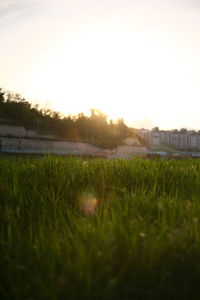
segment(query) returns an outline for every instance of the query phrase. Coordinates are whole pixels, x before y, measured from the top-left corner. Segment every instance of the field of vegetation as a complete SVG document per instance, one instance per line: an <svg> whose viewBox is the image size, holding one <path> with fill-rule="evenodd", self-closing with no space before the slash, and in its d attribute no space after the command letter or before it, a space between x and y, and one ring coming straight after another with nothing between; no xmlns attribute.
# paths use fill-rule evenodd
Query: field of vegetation
<svg viewBox="0 0 200 300"><path fill-rule="evenodd" d="M67 299L71 300L82 299L124 299L200 299L200 160L168 161L140 159L124 160L105 160L101 159L87 160L80 158L65 158L49 157L37 159L29 158L12 158L0 157L0 299Z"/></svg>

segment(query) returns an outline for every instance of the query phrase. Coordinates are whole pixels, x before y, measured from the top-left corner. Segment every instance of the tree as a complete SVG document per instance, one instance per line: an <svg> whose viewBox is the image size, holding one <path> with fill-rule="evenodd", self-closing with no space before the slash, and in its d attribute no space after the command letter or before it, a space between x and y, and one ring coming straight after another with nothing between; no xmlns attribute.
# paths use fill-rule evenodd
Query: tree
<svg viewBox="0 0 200 300"><path fill-rule="evenodd" d="M91 116L85 116L82 112L76 116L68 116L66 117L59 113L47 108L45 109L39 109L39 106L33 106L20 95L9 92L5 92L0 89L0 118L5 122L15 125L21 125L28 129L32 129L43 134L52 134L56 136L56 138L65 139L73 141L79 141L91 143L97 146L105 148L113 148L123 143L123 139L130 135L132 131L125 124L123 119L118 119L116 124L111 121L108 122L107 117L103 112L97 109L91 109Z"/></svg>
<svg viewBox="0 0 200 300"><path fill-rule="evenodd" d="M5 101L4 97L4 93L0 87L0 103L3 103Z"/></svg>

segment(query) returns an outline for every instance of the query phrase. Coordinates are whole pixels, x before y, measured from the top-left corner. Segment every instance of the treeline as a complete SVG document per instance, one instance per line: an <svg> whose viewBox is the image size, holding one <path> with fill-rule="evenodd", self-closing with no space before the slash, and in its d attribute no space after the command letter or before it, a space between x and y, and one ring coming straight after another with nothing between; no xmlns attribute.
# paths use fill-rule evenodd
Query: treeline
<svg viewBox="0 0 200 300"><path fill-rule="evenodd" d="M4 124L17 125L23 126L27 129L31 129L43 134L51 134L60 139L65 139L78 142L86 142L100 147L109 148L113 148L122 143L124 138L132 136L136 136L136 133L131 129L125 125L123 119L119 119L116 123L107 120L107 116L100 111L99 110L91 109L91 116L86 116L82 113L75 116L64 116L61 114L48 109L41 109L37 106L32 105L18 94L0 90L0 122Z"/></svg>

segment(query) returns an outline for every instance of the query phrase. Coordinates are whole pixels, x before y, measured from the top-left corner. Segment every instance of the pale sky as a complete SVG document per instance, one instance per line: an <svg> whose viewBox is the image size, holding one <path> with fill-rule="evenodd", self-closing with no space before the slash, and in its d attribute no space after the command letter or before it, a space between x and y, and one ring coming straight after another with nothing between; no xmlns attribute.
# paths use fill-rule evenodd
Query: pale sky
<svg viewBox="0 0 200 300"><path fill-rule="evenodd" d="M111 118L123 117L126 123L131 126L153 125L165 129L179 128L184 127L200 129L200 0L194 0L24 0L0 0L0 87L19 93L33 103L39 103L43 106L47 103L53 109L68 114L76 114L80 112L88 112L90 108L99 108Z"/></svg>

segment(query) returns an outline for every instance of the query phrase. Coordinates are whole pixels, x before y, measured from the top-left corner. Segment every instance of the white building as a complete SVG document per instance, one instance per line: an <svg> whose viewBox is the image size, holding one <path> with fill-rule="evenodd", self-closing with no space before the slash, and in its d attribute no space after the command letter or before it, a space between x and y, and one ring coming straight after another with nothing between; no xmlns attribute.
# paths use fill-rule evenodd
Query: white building
<svg viewBox="0 0 200 300"><path fill-rule="evenodd" d="M190 133L189 131L188 138L188 148L191 150L196 150L197 148L197 133L195 131L191 131Z"/></svg>
<svg viewBox="0 0 200 300"><path fill-rule="evenodd" d="M142 129L138 131L138 133L147 143L148 145L150 143L149 138L150 134L150 130L146 129Z"/></svg>
<svg viewBox="0 0 200 300"><path fill-rule="evenodd" d="M170 144L175 148L179 148L179 134L178 130L174 130L171 132L170 139Z"/></svg>
<svg viewBox="0 0 200 300"><path fill-rule="evenodd" d="M179 148L182 150L187 150L188 148L188 133L186 129L182 129L180 130L179 139Z"/></svg>
<svg viewBox="0 0 200 300"><path fill-rule="evenodd" d="M160 131L158 127L156 127L150 131L148 130L143 129L139 131L140 137L141 135L150 146L156 146L164 144L169 145L170 145L176 149L183 150L187 151L185 150L195 151L200 150L200 130L199 132L193 131L187 131L189 130L183 128L179 131L180 130L164 131L165 130Z"/></svg>
<svg viewBox="0 0 200 300"><path fill-rule="evenodd" d="M163 144L170 144L170 132L168 131L160 131L160 143Z"/></svg>
<svg viewBox="0 0 200 300"><path fill-rule="evenodd" d="M200 150L200 132L198 132L197 137L197 150Z"/></svg>
<svg viewBox="0 0 200 300"><path fill-rule="evenodd" d="M160 134L159 129L160 128L156 127L151 131L150 130L149 137L149 144L152 145L160 145Z"/></svg>

